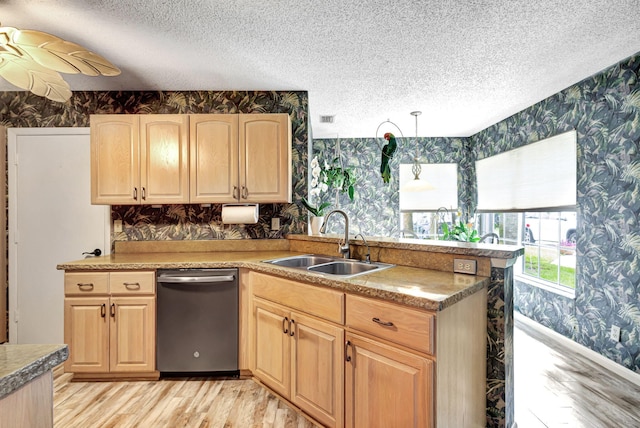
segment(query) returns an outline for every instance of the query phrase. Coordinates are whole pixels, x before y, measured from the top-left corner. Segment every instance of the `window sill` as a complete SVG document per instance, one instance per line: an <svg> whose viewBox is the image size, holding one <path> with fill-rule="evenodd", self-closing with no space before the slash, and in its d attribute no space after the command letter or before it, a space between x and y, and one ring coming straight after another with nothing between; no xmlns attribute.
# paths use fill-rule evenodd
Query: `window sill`
<svg viewBox="0 0 640 428"><path fill-rule="evenodd" d="M571 299L575 299L575 289L553 284L545 281L537 280L529 276L524 275L520 274L514 274L514 280L525 284L531 286L536 287L555 294Z"/></svg>

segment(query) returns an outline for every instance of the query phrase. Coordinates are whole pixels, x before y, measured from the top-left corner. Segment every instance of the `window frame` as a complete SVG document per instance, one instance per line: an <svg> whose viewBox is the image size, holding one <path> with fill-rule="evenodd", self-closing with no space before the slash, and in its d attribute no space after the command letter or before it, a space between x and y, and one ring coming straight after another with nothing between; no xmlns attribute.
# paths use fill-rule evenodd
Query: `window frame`
<svg viewBox="0 0 640 428"><path fill-rule="evenodd" d="M555 248L560 259L561 251L570 251L571 246L563 245L566 241L561 224L562 218L575 216L574 229L577 234L577 214L573 209L563 211L546 211L534 213L530 212L511 212L501 213L495 212L478 214L478 229L481 235L495 231L495 215L502 216L500 239L501 243L520 246L529 247L539 248ZM526 254L522 254L514 264L514 279L518 282L537 287L570 298L575 298L576 276L576 268L574 268L574 287L561 283L561 264L558 268L557 280L555 282L540 277L539 269L537 276L527 273L525 268ZM543 245L527 244L523 239L526 232L527 218L527 214L542 214L547 213L551 216L556 216L558 223L557 240L555 245ZM517 215L517 241L507 237L504 231L506 220L505 215ZM540 222L538 218L539 230L535 235L540 243ZM567 228L565 234L574 228ZM575 247L571 251L577 251ZM511 222L515 221L512 217Z"/></svg>

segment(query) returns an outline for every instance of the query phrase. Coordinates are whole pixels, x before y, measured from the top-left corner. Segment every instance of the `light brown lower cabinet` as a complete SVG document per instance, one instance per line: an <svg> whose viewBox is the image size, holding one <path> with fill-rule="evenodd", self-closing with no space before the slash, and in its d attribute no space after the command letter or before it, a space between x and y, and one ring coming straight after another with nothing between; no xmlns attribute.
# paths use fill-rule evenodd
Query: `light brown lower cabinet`
<svg viewBox="0 0 640 428"><path fill-rule="evenodd" d="M252 292L252 312L250 334L252 345L251 371L256 378L326 427L344 427L344 330L342 326L344 317L344 293L250 271L249 275Z"/></svg>
<svg viewBox="0 0 640 428"><path fill-rule="evenodd" d="M486 289L480 290L439 311L422 310L363 296L341 293L333 290L250 271L248 280L252 310L249 331L250 370L256 378L325 426L329 427L382 428L477 428L486 426Z"/></svg>
<svg viewBox="0 0 640 428"><path fill-rule="evenodd" d="M343 352L344 334L342 328L259 298L254 298L256 352L254 373L263 383L326 426L342 427L343 403L342 387L343 381Z"/></svg>
<svg viewBox="0 0 640 428"><path fill-rule="evenodd" d="M422 357L352 333L347 333L345 385L345 419L347 427L412 427L429 428L433 426L433 395L432 388L433 382L434 362L428 358Z"/></svg>
<svg viewBox="0 0 640 428"><path fill-rule="evenodd" d="M69 357L65 364L65 372L74 373L74 378L92 378L103 379L121 377L158 377L155 368L155 288L153 272L66 272L65 277L65 298L64 305L65 342L69 347Z"/></svg>
<svg viewBox="0 0 640 428"><path fill-rule="evenodd" d="M450 428L480 428L486 425L486 316L487 294L485 288L437 312L417 309L366 297L346 294L345 324L347 344L345 385L346 395L346 427Z"/></svg>

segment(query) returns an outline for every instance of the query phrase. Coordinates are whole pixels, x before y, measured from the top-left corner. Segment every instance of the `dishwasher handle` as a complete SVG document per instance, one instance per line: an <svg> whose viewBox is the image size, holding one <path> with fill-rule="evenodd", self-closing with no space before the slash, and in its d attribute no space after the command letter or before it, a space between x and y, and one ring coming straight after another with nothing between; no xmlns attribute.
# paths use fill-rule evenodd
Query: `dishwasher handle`
<svg viewBox="0 0 640 428"><path fill-rule="evenodd" d="M156 279L158 283L181 283L185 284L190 283L212 283L231 282L235 280L235 275L212 275L210 276L165 276L167 277L160 276Z"/></svg>

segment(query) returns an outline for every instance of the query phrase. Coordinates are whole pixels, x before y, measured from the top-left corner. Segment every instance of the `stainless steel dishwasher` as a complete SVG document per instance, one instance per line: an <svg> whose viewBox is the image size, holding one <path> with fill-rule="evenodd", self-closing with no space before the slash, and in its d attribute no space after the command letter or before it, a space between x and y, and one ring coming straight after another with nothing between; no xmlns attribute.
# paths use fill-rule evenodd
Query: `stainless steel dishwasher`
<svg viewBox="0 0 640 428"><path fill-rule="evenodd" d="M238 269L178 269L176 270L157 270L157 370L163 374L206 374L215 373L238 374Z"/></svg>

